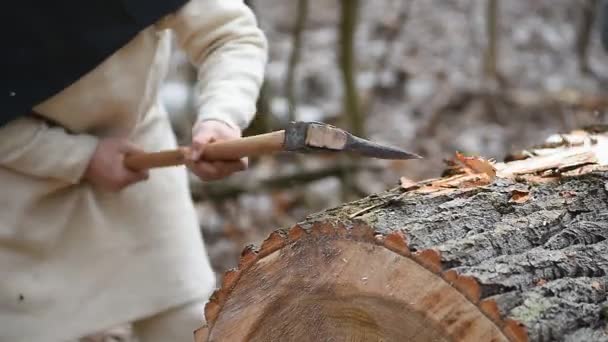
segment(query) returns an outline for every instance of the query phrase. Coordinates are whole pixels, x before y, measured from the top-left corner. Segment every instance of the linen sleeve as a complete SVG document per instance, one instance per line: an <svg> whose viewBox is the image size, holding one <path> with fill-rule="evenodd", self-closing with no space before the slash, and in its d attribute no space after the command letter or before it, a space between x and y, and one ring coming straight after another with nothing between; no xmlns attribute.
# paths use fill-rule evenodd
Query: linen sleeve
<svg viewBox="0 0 608 342"><path fill-rule="evenodd" d="M32 117L24 117L12 121L0 127L0 166L35 177L47 179L54 179L73 184L79 183L97 146L98 139L93 136L81 134L77 135L68 133L61 127L51 126L43 120Z"/></svg>
<svg viewBox="0 0 608 342"><path fill-rule="evenodd" d="M214 119L242 129L247 127L255 115L257 98L264 78L264 73L267 60L267 41L251 9L241 0L192 0L166 19L161 27L170 29L175 33L178 43L198 70L198 77L194 95L198 121Z"/></svg>

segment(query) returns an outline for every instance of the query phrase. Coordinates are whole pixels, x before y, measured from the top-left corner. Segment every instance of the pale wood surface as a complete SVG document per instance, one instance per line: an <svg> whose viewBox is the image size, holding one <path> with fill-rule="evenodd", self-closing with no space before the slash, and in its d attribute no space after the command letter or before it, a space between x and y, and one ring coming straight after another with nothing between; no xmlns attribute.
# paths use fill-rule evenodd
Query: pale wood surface
<svg viewBox="0 0 608 342"><path fill-rule="evenodd" d="M213 328L209 341L337 341L443 341L458 340L481 341L508 341L499 329L464 296L442 279L410 259L397 254L381 246L355 241L305 238L292 245L284 248L261 260L244 275L226 303Z"/></svg>

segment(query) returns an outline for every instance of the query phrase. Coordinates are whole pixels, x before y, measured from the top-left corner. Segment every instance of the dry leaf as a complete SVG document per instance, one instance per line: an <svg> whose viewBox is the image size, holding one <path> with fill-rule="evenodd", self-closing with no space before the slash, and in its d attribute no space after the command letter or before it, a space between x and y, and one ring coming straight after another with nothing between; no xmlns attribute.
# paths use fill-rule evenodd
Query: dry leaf
<svg viewBox="0 0 608 342"><path fill-rule="evenodd" d="M410 190L418 188L419 186L416 182L405 177L401 177L400 181L401 183L401 187L405 190Z"/></svg>
<svg viewBox="0 0 608 342"><path fill-rule="evenodd" d="M480 157L467 157L457 152L456 154L456 158L469 169L474 173L479 174L486 174L492 181L496 176L496 169L489 160L486 160Z"/></svg>
<svg viewBox="0 0 608 342"><path fill-rule="evenodd" d="M591 287L597 290L602 290L602 286L598 281L594 281L591 283Z"/></svg>
<svg viewBox="0 0 608 342"><path fill-rule="evenodd" d="M508 203L512 203L521 204L525 203L530 199L530 195L529 191L525 190L514 190L511 194L511 198Z"/></svg>

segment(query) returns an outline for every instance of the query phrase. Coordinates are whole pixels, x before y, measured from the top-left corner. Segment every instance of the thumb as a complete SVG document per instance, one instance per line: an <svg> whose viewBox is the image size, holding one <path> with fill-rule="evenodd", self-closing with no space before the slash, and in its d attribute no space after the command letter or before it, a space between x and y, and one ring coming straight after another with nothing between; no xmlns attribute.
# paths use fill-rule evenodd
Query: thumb
<svg viewBox="0 0 608 342"><path fill-rule="evenodd" d="M214 142L215 138L214 137L213 132L207 131L202 131L202 132L193 137L192 146L190 153L190 159L193 161L198 161L203 154L204 148L207 144Z"/></svg>
<svg viewBox="0 0 608 342"><path fill-rule="evenodd" d="M142 149L136 145L128 141L123 141L119 147L119 152L126 154L144 153Z"/></svg>

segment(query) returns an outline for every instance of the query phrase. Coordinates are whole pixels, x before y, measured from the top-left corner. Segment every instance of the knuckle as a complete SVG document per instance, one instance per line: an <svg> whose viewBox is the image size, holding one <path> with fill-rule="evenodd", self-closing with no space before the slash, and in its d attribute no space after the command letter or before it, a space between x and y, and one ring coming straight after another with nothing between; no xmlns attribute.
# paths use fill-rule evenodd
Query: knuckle
<svg viewBox="0 0 608 342"><path fill-rule="evenodd" d="M122 187L117 183L113 183L109 185L108 188L110 191L116 193L116 192L120 192L122 189Z"/></svg>
<svg viewBox="0 0 608 342"><path fill-rule="evenodd" d="M206 181L213 181L218 179L218 175L217 173L213 173L205 172L200 175L201 179L205 180Z"/></svg>
<svg viewBox="0 0 608 342"><path fill-rule="evenodd" d="M204 179L207 180L213 180L217 179L217 174L204 173L200 176Z"/></svg>
<svg viewBox="0 0 608 342"><path fill-rule="evenodd" d="M212 177L208 176L209 175L199 174L201 175L197 175L201 180L206 181L211 181L213 180Z"/></svg>

